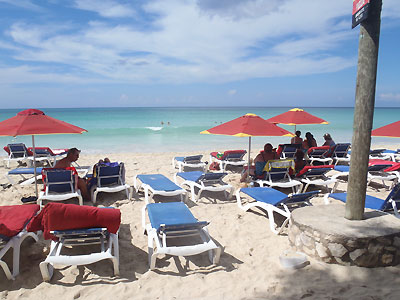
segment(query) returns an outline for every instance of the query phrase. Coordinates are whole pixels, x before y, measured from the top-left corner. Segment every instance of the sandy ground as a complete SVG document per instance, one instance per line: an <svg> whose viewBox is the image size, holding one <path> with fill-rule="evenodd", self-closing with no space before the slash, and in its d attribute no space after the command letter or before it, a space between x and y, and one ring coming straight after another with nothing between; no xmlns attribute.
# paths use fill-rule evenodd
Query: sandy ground
<svg viewBox="0 0 400 300"><path fill-rule="evenodd" d="M246 213L237 207L235 196L230 200L225 200L222 193L205 193L197 203L186 201L193 214L200 220L210 221L209 232L214 239L224 250L218 265L211 265L206 254L184 258L180 257L162 256L158 259L156 271L149 271L147 259L147 239L141 227L141 210L144 205L144 193L134 193L133 199L127 200L124 192L112 194L100 194L96 206L114 206L122 211L122 221L119 234L120 258L120 277L112 277L112 262L106 261L78 267L57 267L50 283L43 283L38 264L44 260L48 251L48 241L41 240L36 244L27 239L22 245L20 274L15 281L8 281L0 269L0 299L18 299L22 298L39 299L158 299L398 299L400 292L400 267L376 268L372 269L324 264L311 259L309 265L301 269L293 270L284 269L280 264L279 257L284 251L290 249L287 234L277 236L270 231L265 212L255 209ZM78 163L82 165L93 165L100 158L108 156L112 161L124 161L126 166L127 182L133 186L133 177L137 174L161 173L172 180L176 170L172 168L171 161L174 156L196 154L204 154L204 159L209 160L208 153L185 153L135 154L131 153L117 154L106 153L102 156L89 156L82 153ZM8 205L21 204L20 198L34 194L34 185L26 186L14 185L0 191L0 205ZM231 168L226 178L235 188L239 188L240 169ZM387 192L380 185L375 185L379 190L369 188L368 193L386 198ZM324 205L321 196L312 200L314 205ZM12 256L8 253L4 259L10 265ZM3 176L8 170L1 166L0 172ZM0 175L0 183L7 183L6 178ZM340 184L339 190L346 190L345 184ZM161 201L163 197L155 197L155 201ZM86 201L84 205L93 205ZM75 199L70 203L78 203Z"/></svg>

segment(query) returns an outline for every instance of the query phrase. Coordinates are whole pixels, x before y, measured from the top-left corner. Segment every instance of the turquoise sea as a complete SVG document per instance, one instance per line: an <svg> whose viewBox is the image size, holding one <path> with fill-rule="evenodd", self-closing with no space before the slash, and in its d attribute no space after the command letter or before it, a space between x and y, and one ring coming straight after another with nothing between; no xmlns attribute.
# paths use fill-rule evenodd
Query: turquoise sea
<svg viewBox="0 0 400 300"><path fill-rule="evenodd" d="M85 153L116 152L178 152L204 150L223 150L228 146L239 148L247 148L248 138L210 135L204 135L199 132L248 113L254 113L266 119L284 112L292 108L286 107L175 107L162 108L130 107L122 108L51 108L41 109L48 115L86 129L88 132L78 135L41 135L35 137L36 146L48 146L54 148L61 148L78 147ZM302 108L310 113L328 121L329 125L300 125L296 128L302 131L302 138L307 131L312 132L319 145L323 142L323 134L327 132L331 134L335 142L351 142L354 108L314 108ZM375 108L373 129L399 120L400 108ZM289 137L252 137L252 146L260 148L265 142L270 142L275 146L289 141ZM5 145L12 142L23 142L31 147L31 136L19 136L17 137L0 137L0 145ZM400 148L400 139L392 138L376 138L371 141L377 144L389 144ZM0 122L17 114L21 109L0 110ZM290 131L294 130L293 126L278 125Z"/></svg>

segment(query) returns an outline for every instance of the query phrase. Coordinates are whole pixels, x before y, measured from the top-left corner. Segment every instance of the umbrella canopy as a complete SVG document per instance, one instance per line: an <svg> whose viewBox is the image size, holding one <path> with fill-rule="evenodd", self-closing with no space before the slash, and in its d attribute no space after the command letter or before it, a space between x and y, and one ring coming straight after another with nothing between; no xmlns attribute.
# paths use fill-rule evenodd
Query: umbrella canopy
<svg viewBox="0 0 400 300"><path fill-rule="evenodd" d="M35 109L28 109L18 113L17 115L4 121L0 122L0 136L9 136L32 135L57 134L80 134L88 130L86 130L68 123L56 119L46 115L42 111Z"/></svg>
<svg viewBox="0 0 400 300"><path fill-rule="evenodd" d="M278 125L273 124L254 114L248 114L245 115L212 128L199 133L204 134L209 134L228 135L241 137L262 136L288 136L292 137L294 135L288 131L277 126Z"/></svg>
<svg viewBox="0 0 400 300"><path fill-rule="evenodd" d="M34 158L33 163L34 169L36 197L38 196L36 176L36 157L35 150L34 135L57 134L80 134L88 130L86 130L68 123L61 121L46 115L42 111L35 109L28 109L18 113L17 115L13 117L0 122L0 136L9 136L32 135L32 142Z"/></svg>
<svg viewBox="0 0 400 300"><path fill-rule="evenodd" d="M372 130L371 135L371 136L384 137L400 137L400 121L398 121L393 123L392 123L382 127Z"/></svg>
<svg viewBox="0 0 400 300"><path fill-rule="evenodd" d="M330 123L309 113L299 108L295 108L286 112L266 120L272 123L276 123L288 125L294 125L296 128L296 125L315 124L328 124Z"/></svg>
<svg viewBox="0 0 400 300"><path fill-rule="evenodd" d="M199 133L204 134L229 135L240 137L249 137L248 166L250 166L251 136L294 136L292 133L273 124L254 114L248 113L248 114L222 124ZM248 173L248 179L249 177L249 171Z"/></svg>

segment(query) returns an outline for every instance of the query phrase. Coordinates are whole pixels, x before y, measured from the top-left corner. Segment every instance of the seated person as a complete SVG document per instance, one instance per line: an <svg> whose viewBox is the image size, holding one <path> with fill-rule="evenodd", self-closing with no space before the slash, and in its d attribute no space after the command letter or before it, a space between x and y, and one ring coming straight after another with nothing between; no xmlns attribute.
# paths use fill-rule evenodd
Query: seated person
<svg viewBox="0 0 400 300"><path fill-rule="evenodd" d="M329 133L325 133L323 137L324 137L325 141L323 145L324 146L329 146L331 147L336 145L331 136Z"/></svg>
<svg viewBox="0 0 400 300"><path fill-rule="evenodd" d="M268 143L264 145L264 150L262 151L256 156L254 160L254 164L258 162L263 162L265 163L270 160L279 159L279 156L276 151L275 151L270 143ZM248 175L248 173L247 171L243 173L243 174L240 181L245 183ZM255 172L255 170L250 168L249 174L253 176L256 175Z"/></svg>
<svg viewBox="0 0 400 300"><path fill-rule="evenodd" d="M295 161L295 174L296 174L302 170L307 164L307 162L305 159L305 155L303 151L299 149L296 152L294 157Z"/></svg>
<svg viewBox="0 0 400 300"><path fill-rule="evenodd" d="M79 157L80 152L81 151L76 148L72 148L68 150L67 155L66 157L58 161L54 167L55 168L62 168L64 169L72 166L72 163L77 161ZM86 181L82 178L78 177L78 180L77 185L80 191L81 191L82 197L86 200L91 200L91 198L90 193L89 193L87 188Z"/></svg>
<svg viewBox="0 0 400 300"><path fill-rule="evenodd" d="M317 147L317 145L316 141L313 136L310 132L307 132L305 135L306 139L303 142L303 149L305 149L307 150L312 147Z"/></svg>
<svg viewBox="0 0 400 300"><path fill-rule="evenodd" d="M301 144L303 143L303 139L299 136L301 136L301 130L300 132L299 130L295 132L295 136L291 139L291 144Z"/></svg>

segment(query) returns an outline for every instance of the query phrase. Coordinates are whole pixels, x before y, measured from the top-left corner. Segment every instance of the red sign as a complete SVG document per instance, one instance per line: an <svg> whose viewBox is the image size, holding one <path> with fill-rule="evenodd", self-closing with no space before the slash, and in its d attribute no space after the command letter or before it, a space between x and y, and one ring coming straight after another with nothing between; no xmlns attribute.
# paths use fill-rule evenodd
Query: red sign
<svg viewBox="0 0 400 300"><path fill-rule="evenodd" d="M352 20L352 28L354 28L368 17L368 11L370 0L353 0Z"/></svg>

